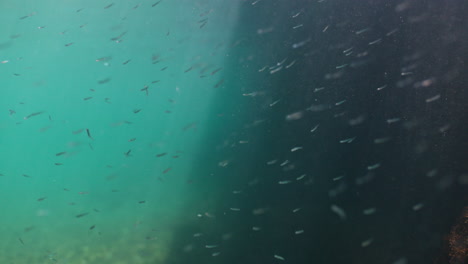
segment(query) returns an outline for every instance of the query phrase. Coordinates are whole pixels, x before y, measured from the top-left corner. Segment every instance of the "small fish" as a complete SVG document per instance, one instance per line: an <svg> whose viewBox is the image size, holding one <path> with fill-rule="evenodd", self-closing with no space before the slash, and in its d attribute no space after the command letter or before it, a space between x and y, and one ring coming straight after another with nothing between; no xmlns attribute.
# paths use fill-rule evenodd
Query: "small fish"
<svg viewBox="0 0 468 264"><path fill-rule="evenodd" d="M388 119L385 121L389 124L393 123L398 122L402 119L399 118L390 118L392 119Z"/></svg>
<svg viewBox="0 0 468 264"><path fill-rule="evenodd" d="M366 28L359 30L354 33L357 35L361 34L370 30L370 28Z"/></svg>
<svg viewBox="0 0 468 264"><path fill-rule="evenodd" d="M95 60L97 62L104 61L102 62L110 61L112 58L112 56L105 56L107 57L102 57Z"/></svg>
<svg viewBox="0 0 468 264"><path fill-rule="evenodd" d="M340 69L344 68L348 66L348 64L341 64L343 65L336 66L335 69Z"/></svg>
<svg viewBox="0 0 468 264"><path fill-rule="evenodd" d="M335 106L338 106L346 102L346 100L341 100L343 101L340 101L336 103L335 102Z"/></svg>
<svg viewBox="0 0 468 264"><path fill-rule="evenodd" d="M146 203L146 201L142 200L144 201L140 201L137 203L141 204Z"/></svg>
<svg viewBox="0 0 468 264"><path fill-rule="evenodd" d="M132 142L136 140L136 138L132 138L127 141Z"/></svg>
<svg viewBox="0 0 468 264"><path fill-rule="evenodd" d="M78 129L80 130L76 130L71 133L73 134L78 134L83 132L85 130L83 129Z"/></svg>
<svg viewBox="0 0 468 264"><path fill-rule="evenodd" d="M162 0L161 0L157 2L153 4L152 3L152 7L154 7L158 5Z"/></svg>
<svg viewBox="0 0 468 264"><path fill-rule="evenodd" d="M68 152L63 151L65 152L61 152L54 154L57 156L61 156L67 153Z"/></svg>
<svg viewBox="0 0 468 264"><path fill-rule="evenodd" d="M349 138L341 140L340 139L340 143L352 143L355 139L357 137L352 137L354 138Z"/></svg>
<svg viewBox="0 0 468 264"><path fill-rule="evenodd" d="M40 115L44 113L44 111L38 111L40 112L35 112L23 118L25 120L26 120L32 117Z"/></svg>
<svg viewBox="0 0 468 264"><path fill-rule="evenodd" d="M311 133L315 132L319 126L319 125L318 123L315 127L310 130Z"/></svg>
<svg viewBox="0 0 468 264"><path fill-rule="evenodd" d="M370 215L374 214L377 210L376 208L372 207L370 208L364 209L363 212L364 215Z"/></svg>
<svg viewBox="0 0 468 264"><path fill-rule="evenodd" d="M24 232L28 232L34 229L36 227L32 226L30 226L25 228L24 227Z"/></svg>
<svg viewBox="0 0 468 264"><path fill-rule="evenodd" d="M387 33L386 34L387 37L392 35L398 31L398 28L396 28Z"/></svg>
<svg viewBox="0 0 468 264"><path fill-rule="evenodd" d="M44 200L48 197L40 197L42 198L38 198L37 201L39 201L39 202Z"/></svg>
<svg viewBox="0 0 468 264"><path fill-rule="evenodd" d="M87 127L86 129L87 135L90 139L94 140L90 133L89 129Z"/></svg>
<svg viewBox="0 0 468 264"><path fill-rule="evenodd" d="M197 122L192 122L194 123L190 123L183 127L182 130L186 131L191 128L196 128Z"/></svg>
<svg viewBox="0 0 468 264"><path fill-rule="evenodd" d="M300 147L295 147L290 150L292 152L299 151L297 150L301 150L304 148L302 147L298 146Z"/></svg>
<svg viewBox="0 0 468 264"><path fill-rule="evenodd" d="M306 178L306 174L303 174L296 178L297 181L304 179L305 176Z"/></svg>
<svg viewBox="0 0 468 264"><path fill-rule="evenodd" d="M172 168L170 167L166 169L163 171L163 174L165 174L169 172Z"/></svg>
<svg viewBox="0 0 468 264"><path fill-rule="evenodd" d="M370 245L373 241L373 238L370 238L366 240L361 242L361 247L366 247Z"/></svg>
<svg viewBox="0 0 468 264"><path fill-rule="evenodd" d="M430 103L435 101L439 99L440 99L441 95L440 97L440 94L438 94L434 96L426 99L426 101L425 99L426 103Z"/></svg>
<svg viewBox="0 0 468 264"><path fill-rule="evenodd" d="M124 32L119 35L119 36L111 38L112 41L116 41L118 43L122 42L121 41L120 39L124 36L125 36L127 32Z"/></svg>
<svg viewBox="0 0 468 264"><path fill-rule="evenodd" d="M368 45L373 45L378 43L381 42L382 39L380 38L378 39L368 43Z"/></svg>
<svg viewBox="0 0 468 264"><path fill-rule="evenodd" d="M296 60L293 61L289 64L286 66L284 67L287 69L291 67L295 64Z"/></svg>
<svg viewBox="0 0 468 264"><path fill-rule="evenodd" d="M277 103L281 101L281 99L280 99L278 100L277 100L269 104L270 107L272 107L277 104Z"/></svg>
<svg viewBox="0 0 468 264"><path fill-rule="evenodd" d="M333 178L333 181L337 181L342 179L346 176L343 175Z"/></svg>
<svg viewBox="0 0 468 264"><path fill-rule="evenodd" d="M89 230L92 230L97 226L93 225L91 226L90 226Z"/></svg>
<svg viewBox="0 0 468 264"><path fill-rule="evenodd" d="M127 157L131 156L130 153L131 153L131 149L129 150L125 153L123 154Z"/></svg>
<svg viewBox="0 0 468 264"><path fill-rule="evenodd" d="M128 60L122 63L124 65L128 64L131 60L131 59Z"/></svg>
<svg viewBox="0 0 468 264"><path fill-rule="evenodd" d="M92 99L94 97L87 97L83 98L84 102L85 101Z"/></svg>
<svg viewBox="0 0 468 264"><path fill-rule="evenodd" d="M222 79L216 83L214 87L214 88L218 88L224 83L224 79Z"/></svg>
<svg viewBox="0 0 468 264"><path fill-rule="evenodd" d="M107 9L113 6L115 4L113 3L110 4L104 7L104 9Z"/></svg>
<svg viewBox="0 0 468 264"><path fill-rule="evenodd" d="M24 245L25 245L23 240L19 237L20 238L18 238L21 244Z"/></svg>
<svg viewBox="0 0 468 264"><path fill-rule="evenodd" d="M65 44L65 47L68 47L74 44L74 42L70 42L70 43Z"/></svg>
<svg viewBox="0 0 468 264"><path fill-rule="evenodd" d="M278 162L276 161L278 160L270 160L269 162L268 160L266 164L268 165L272 165Z"/></svg>
<svg viewBox="0 0 468 264"><path fill-rule="evenodd" d="M332 212L333 212L338 215L341 220L346 220L346 214L344 210L336 205L332 204L330 208Z"/></svg>
<svg viewBox="0 0 468 264"><path fill-rule="evenodd" d="M80 218L88 215L90 213L86 212L84 213L82 213L75 216L76 218Z"/></svg>
<svg viewBox="0 0 468 264"><path fill-rule="evenodd" d="M296 208L291 211L294 213L295 213L299 212L302 208Z"/></svg>
<svg viewBox="0 0 468 264"><path fill-rule="evenodd" d="M317 87L319 88L315 88L314 91L314 92L318 92L325 89L325 87Z"/></svg>
<svg viewBox="0 0 468 264"><path fill-rule="evenodd" d="M424 203L419 203L417 204L412 207L413 211L417 211L424 207Z"/></svg>
<svg viewBox="0 0 468 264"><path fill-rule="evenodd" d="M134 113L136 114L140 112L142 110L140 109L134 109L133 112Z"/></svg>
<svg viewBox="0 0 468 264"><path fill-rule="evenodd" d="M139 90L141 91L145 91L147 96L148 96L148 88L150 87L146 86L143 86L145 87Z"/></svg>
<svg viewBox="0 0 468 264"><path fill-rule="evenodd" d="M223 69L221 68L217 68L219 69L215 69L215 70L211 72L211 75L213 75L220 71L221 70Z"/></svg>
<svg viewBox="0 0 468 264"><path fill-rule="evenodd" d="M156 157L161 157L166 155L168 153L159 153L161 154L157 154Z"/></svg>
<svg viewBox="0 0 468 264"><path fill-rule="evenodd" d="M387 85L382 85L384 86L381 86L377 88L375 88L379 91L387 87Z"/></svg>
<svg viewBox="0 0 468 264"><path fill-rule="evenodd" d="M379 163L378 163L371 165L367 166L367 169L370 170L374 170L380 167L381 164Z"/></svg>
<svg viewBox="0 0 468 264"><path fill-rule="evenodd" d="M293 15L292 14L292 18L294 18L298 17L301 13L303 11L299 11L299 12Z"/></svg>
<svg viewBox="0 0 468 264"><path fill-rule="evenodd" d="M112 79L109 78L105 78L107 79L100 80L99 79L98 84L103 84L107 83Z"/></svg>
<svg viewBox="0 0 468 264"><path fill-rule="evenodd" d="M390 139L391 141L391 137L381 137L383 138L378 138L374 139L374 144L380 144L388 142Z"/></svg>

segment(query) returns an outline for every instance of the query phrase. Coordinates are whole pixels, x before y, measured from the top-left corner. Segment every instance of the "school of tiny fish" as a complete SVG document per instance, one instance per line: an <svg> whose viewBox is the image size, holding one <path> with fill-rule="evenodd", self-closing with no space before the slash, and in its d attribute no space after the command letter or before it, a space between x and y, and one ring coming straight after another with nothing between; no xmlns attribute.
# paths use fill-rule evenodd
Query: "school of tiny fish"
<svg viewBox="0 0 468 264"><path fill-rule="evenodd" d="M450 255L444 237L468 197L466 89L463 81L468 79L465 64L468 48L460 43L468 19L442 1L427 6L408 0L393 2L325 0L278 1L254 0L217 1L213 0L83 2L22 5L11 0L0 4L6 25L0 31L1 140L0 187L4 219L0 221L0 233L6 253L0 257L0 263L117 263L385 263L389 264L440 263Z"/></svg>

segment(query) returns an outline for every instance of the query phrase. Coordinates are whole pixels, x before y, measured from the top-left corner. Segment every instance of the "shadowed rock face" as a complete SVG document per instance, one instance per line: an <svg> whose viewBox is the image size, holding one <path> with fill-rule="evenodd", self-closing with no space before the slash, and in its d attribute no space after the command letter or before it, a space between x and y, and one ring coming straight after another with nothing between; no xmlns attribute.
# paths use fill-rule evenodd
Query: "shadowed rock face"
<svg viewBox="0 0 468 264"><path fill-rule="evenodd" d="M451 232L449 237L450 251L450 264L464 264L468 263L468 207L465 207L459 219L453 228Z"/></svg>

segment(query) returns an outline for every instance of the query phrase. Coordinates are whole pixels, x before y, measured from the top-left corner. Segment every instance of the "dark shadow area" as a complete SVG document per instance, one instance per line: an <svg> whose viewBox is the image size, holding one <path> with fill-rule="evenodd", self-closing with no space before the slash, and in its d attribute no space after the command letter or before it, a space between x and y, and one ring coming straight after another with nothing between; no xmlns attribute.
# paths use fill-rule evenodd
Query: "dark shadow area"
<svg viewBox="0 0 468 264"><path fill-rule="evenodd" d="M457 5L440 1L404 2L391 4L380 1L275 1L243 2L237 27L225 67L224 81L211 107L211 117L193 174L193 181L189 195L194 200L186 206L184 225L177 229L167 263L275 263L284 260L288 263L462 263L449 261L447 237L466 203L468 165L466 157L468 122L466 107L468 75L465 60L468 53L466 3L459 1Z"/></svg>

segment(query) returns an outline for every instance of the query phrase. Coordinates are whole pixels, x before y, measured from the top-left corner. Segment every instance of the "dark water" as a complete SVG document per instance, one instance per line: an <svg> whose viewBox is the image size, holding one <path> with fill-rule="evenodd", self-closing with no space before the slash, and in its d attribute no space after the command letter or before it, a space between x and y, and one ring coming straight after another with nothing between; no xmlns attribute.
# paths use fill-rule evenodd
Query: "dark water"
<svg viewBox="0 0 468 264"><path fill-rule="evenodd" d="M438 263L466 263L466 255L453 255L466 249L466 230L461 211L468 205L467 112L467 3L463 1L279 1L275 0L245 1L184 0L170 1L21 1L0 2L0 107L0 213L0 263L135 263Z"/></svg>

